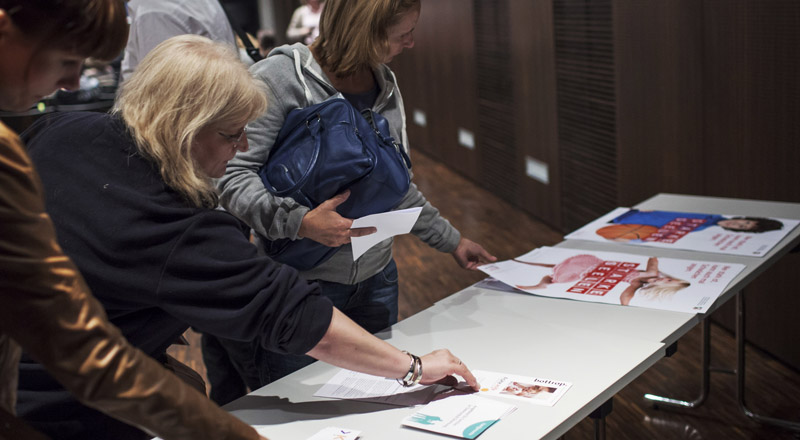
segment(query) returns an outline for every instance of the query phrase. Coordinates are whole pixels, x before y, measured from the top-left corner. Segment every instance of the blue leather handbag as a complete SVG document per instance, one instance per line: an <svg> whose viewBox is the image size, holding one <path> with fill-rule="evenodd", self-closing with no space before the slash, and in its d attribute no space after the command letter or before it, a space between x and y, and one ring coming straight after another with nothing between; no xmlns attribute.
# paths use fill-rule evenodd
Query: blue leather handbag
<svg viewBox="0 0 800 440"><path fill-rule="evenodd" d="M305 108L292 110L288 115L265 164L259 172L266 188L276 196L291 198L311 209L347 189L351 190L349 198L336 209L343 217L355 219L366 215L388 211L396 207L409 189L411 161L401 145L390 136L388 123L384 117L369 110L360 113L344 98L336 95L320 103ZM339 249L325 246L315 241L306 238L298 240L283 239L275 240L262 240L266 253L277 261L290 265L299 270L307 270L317 266L331 257Z"/></svg>

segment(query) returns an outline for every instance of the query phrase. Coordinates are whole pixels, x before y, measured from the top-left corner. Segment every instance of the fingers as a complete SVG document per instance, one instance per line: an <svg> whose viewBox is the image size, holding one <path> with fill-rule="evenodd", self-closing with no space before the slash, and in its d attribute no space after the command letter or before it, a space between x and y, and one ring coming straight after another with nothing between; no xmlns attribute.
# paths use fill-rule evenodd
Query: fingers
<svg viewBox="0 0 800 440"><path fill-rule="evenodd" d="M326 204L328 209L334 210L341 204L349 198L350 192L349 190L346 190L336 195L323 203Z"/></svg>
<svg viewBox="0 0 800 440"><path fill-rule="evenodd" d="M458 360L458 363L456 369L456 374L462 377L473 390L478 391L480 387L477 380L467 367L462 361Z"/></svg>
<svg viewBox="0 0 800 440"><path fill-rule="evenodd" d="M481 247L480 263L482 264L495 262L497 261L497 257L491 254L483 248Z"/></svg>
<svg viewBox="0 0 800 440"><path fill-rule="evenodd" d="M374 233L378 231L376 227L364 227L362 228L351 228L350 231L350 237L359 237L369 235Z"/></svg>

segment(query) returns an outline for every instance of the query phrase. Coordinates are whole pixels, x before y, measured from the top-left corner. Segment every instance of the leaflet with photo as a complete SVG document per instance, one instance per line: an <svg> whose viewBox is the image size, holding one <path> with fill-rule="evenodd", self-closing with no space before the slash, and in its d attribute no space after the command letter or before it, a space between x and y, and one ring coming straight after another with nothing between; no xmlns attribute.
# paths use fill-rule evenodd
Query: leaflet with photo
<svg viewBox="0 0 800 440"><path fill-rule="evenodd" d="M516 406L508 403L475 395L463 395L461 396L454 396L432 402L420 408L412 415L402 421L402 425L466 439L474 439L498 421L515 410Z"/></svg>
<svg viewBox="0 0 800 440"><path fill-rule="evenodd" d="M542 247L514 259L478 266L481 271L504 283L531 294L584 301L623 305L691 313L705 313L730 283L746 267L741 264L652 257L630 254L559 248Z"/></svg>
<svg viewBox="0 0 800 440"><path fill-rule="evenodd" d="M481 387L479 394L504 397L545 406L553 406L565 394L572 384L568 382L538 377L524 376L477 370L472 371Z"/></svg>
<svg viewBox="0 0 800 440"><path fill-rule="evenodd" d="M752 216L727 215L635 209L620 207L567 235L564 239L578 239L602 242L610 241L636 245L748 256L763 257L800 223L798 220Z"/></svg>

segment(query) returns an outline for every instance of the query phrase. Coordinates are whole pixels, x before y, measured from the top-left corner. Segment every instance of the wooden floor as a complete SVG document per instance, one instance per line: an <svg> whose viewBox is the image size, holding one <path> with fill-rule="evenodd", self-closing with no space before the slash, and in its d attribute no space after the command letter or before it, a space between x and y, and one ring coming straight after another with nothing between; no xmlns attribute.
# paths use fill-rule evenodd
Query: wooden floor
<svg viewBox="0 0 800 440"><path fill-rule="evenodd" d="M739 411L735 398L736 384L734 375L712 372L710 396L704 405L694 410L657 410L643 400L643 394L650 393L691 400L700 392L700 347L701 333L699 325L680 340L677 354L663 359L614 397L612 413L607 418L606 434L609 439L754 439L798 440L800 436L784 430L762 426L750 420ZM413 157L416 183L429 200L467 237L482 244L500 259L512 258L539 246L556 244L562 240L562 234L533 219L417 151ZM481 272L468 272L458 268L451 256L434 251L412 236L402 236L397 239L394 251L400 274L400 319L404 318L428 307L440 299L470 285L484 277ZM765 415L800 421L800 372L790 369L755 348L747 347L747 399L751 410ZM712 365L732 369L736 360L734 337L724 329L712 325ZM172 353L204 374L196 335L189 332L190 347L173 349ZM567 440L592 439L595 435L593 420L585 419L564 436Z"/></svg>

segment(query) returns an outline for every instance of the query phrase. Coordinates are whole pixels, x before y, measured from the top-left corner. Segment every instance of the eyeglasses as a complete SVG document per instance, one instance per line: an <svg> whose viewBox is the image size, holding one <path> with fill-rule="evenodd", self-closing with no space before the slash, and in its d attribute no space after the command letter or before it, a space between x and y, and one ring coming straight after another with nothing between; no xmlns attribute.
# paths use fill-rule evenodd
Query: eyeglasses
<svg viewBox="0 0 800 440"><path fill-rule="evenodd" d="M246 134L248 129L244 126L240 133L232 135L227 134L220 132L218 132L218 134L230 142L231 142L235 145L236 145L240 144L243 138Z"/></svg>

